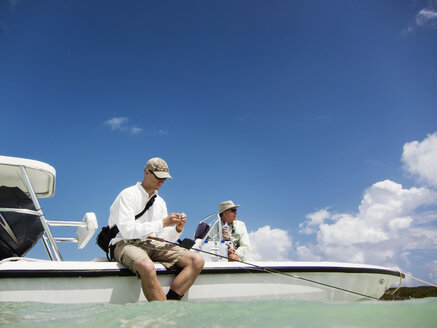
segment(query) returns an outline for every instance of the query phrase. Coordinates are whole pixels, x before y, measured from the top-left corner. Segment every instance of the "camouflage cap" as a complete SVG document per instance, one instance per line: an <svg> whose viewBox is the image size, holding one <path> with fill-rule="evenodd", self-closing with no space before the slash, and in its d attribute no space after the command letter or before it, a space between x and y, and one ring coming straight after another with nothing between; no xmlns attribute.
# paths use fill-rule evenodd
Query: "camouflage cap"
<svg viewBox="0 0 437 328"><path fill-rule="evenodd" d="M153 172L156 176L157 177L161 179L164 178L168 178L172 179L172 178L169 173L168 165L167 164L162 158L156 157L155 158L148 159L150 160L146 163L145 169L149 169L148 170Z"/></svg>
<svg viewBox="0 0 437 328"><path fill-rule="evenodd" d="M237 208L241 205L235 205L232 200L228 200L230 201L226 201L219 204L219 214L220 214L225 211L229 209L236 208Z"/></svg>

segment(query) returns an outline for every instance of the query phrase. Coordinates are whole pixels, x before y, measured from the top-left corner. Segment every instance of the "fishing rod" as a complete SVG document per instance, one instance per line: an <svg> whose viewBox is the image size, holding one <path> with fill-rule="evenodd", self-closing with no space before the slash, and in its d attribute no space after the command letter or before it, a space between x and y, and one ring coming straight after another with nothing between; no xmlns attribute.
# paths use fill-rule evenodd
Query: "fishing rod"
<svg viewBox="0 0 437 328"><path fill-rule="evenodd" d="M297 279L311 283L330 288L349 293L371 299L375 300L379 300L378 298L335 286L320 282L310 279L298 276L290 273L282 272L281 271L261 266L248 262L240 260L231 260L234 262L238 262L247 265L251 266L265 272L275 274L282 275L288 277ZM167 243L185 248L189 250L191 249L195 251L215 256L221 258L229 260L228 256L225 256L200 249L191 247L196 243L192 239L186 238L183 240L178 239L178 243L168 241L164 239L151 237L151 239L159 240Z"/></svg>

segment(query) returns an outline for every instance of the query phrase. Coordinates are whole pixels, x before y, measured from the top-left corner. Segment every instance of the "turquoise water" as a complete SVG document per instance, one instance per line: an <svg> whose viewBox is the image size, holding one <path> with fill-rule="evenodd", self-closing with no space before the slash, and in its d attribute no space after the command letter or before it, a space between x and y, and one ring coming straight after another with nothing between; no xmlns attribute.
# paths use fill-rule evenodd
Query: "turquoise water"
<svg viewBox="0 0 437 328"><path fill-rule="evenodd" d="M437 298L428 298L419 300L382 302L334 303L283 301L220 302L188 303L180 302L142 303L119 305L103 304L81 305L57 305L37 303L6 303L0 304L0 327L130 327L249 327L398 327L437 327Z"/></svg>

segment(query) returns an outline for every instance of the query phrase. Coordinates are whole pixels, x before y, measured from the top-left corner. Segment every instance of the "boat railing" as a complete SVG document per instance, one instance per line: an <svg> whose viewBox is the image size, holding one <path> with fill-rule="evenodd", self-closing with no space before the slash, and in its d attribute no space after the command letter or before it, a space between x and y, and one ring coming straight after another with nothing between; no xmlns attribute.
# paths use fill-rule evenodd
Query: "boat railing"
<svg viewBox="0 0 437 328"><path fill-rule="evenodd" d="M55 243L63 242L72 243L77 243L79 249L83 249L95 233L98 227L97 218L93 212L86 213L81 221L72 221L50 220L45 219L42 210L35 211L35 210L15 208L0 208L0 212L7 212L24 214L36 216L45 221L44 228L44 234L42 238L47 254L51 260L63 260ZM77 228L76 235L75 237L54 237L49 227L64 227ZM48 236L48 232L52 236L54 243L50 242L50 238Z"/></svg>
<svg viewBox="0 0 437 328"><path fill-rule="evenodd" d="M208 224L209 228L206 234L201 239L201 244L204 244L205 240L220 241L223 239L222 232L221 220L219 214L215 212L200 220L199 224L200 224L207 221L212 221L210 222L212 223Z"/></svg>
<svg viewBox="0 0 437 328"><path fill-rule="evenodd" d="M65 221L51 220L47 220L47 224L51 227L66 227L77 228L76 237L54 237L55 242L60 242L77 243L79 249L82 249L89 241L95 233L98 227L96 215L92 212L87 212L83 217L82 221Z"/></svg>
<svg viewBox="0 0 437 328"><path fill-rule="evenodd" d="M9 208L0 208L0 212L12 212L16 213L32 215L39 216L43 214L44 213L40 210L38 211L27 209Z"/></svg>

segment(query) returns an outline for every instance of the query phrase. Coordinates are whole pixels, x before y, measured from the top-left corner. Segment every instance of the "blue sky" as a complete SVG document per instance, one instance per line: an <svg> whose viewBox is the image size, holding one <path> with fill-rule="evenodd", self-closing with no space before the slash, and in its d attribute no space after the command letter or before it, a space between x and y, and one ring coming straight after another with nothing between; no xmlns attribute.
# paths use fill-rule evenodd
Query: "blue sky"
<svg viewBox="0 0 437 328"><path fill-rule="evenodd" d="M333 260L361 262L397 267L424 280L437 282L437 116L437 1L431 1L125 1L56 1L0 0L0 151L2 155L35 159L51 164L57 171L56 196L41 202L49 219L80 219L86 211L96 212L100 226L106 225L110 205L120 191L142 179L143 167L148 158L161 155L168 163L175 180L166 182L160 193L166 200L170 212L186 212L189 220L183 236L190 237L201 218L217 210L219 202L230 199L241 205L239 215L246 223L254 245L253 259ZM103 254L92 241L84 250L78 252L73 245L60 245L65 259L91 259ZM46 257L39 244L28 256Z"/></svg>

